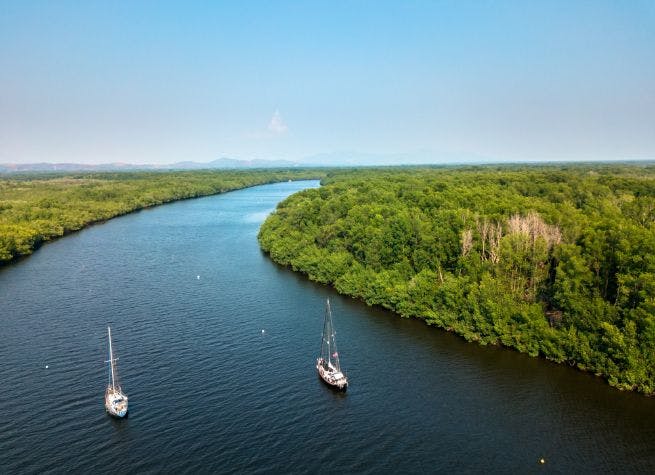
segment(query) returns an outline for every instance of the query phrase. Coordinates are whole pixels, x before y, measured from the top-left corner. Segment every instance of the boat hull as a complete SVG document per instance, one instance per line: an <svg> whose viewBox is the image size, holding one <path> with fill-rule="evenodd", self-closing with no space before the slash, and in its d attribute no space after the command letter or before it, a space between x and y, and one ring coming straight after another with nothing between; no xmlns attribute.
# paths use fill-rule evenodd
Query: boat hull
<svg viewBox="0 0 655 475"><path fill-rule="evenodd" d="M105 408L108 414L116 418L123 418L127 416L128 410L128 397L121 392L112 391L110 388L108 388L105 397Z"/></svg>
<svg viewBox="0 0 655 475"><path fill-rule="evenodd" d="M340 372L337 373L340 375L335 377L335 373L324 367L321 359L318 359L316 367L318 376L323 382L331 388L337 391L345 392L347 390L348 382L346 377Z"/></svg>
<svg viewBox="0 0 655 475"><path fill-rule="evenodd" d="M332 382L331 382L322 376L320 372L318 372L318 376L321 381L333 390L341 392L346 392L347 388L347 383L343 384L336 384Z"/></svg>
<svg viewBox="0 0 655 475"><path fill-rule="evenodd" d="M115 418L119 418L119 419L127 417L128 412L127 409L121 410L115 410L109 406L106 406L107 413L111 416Z"/></svg>

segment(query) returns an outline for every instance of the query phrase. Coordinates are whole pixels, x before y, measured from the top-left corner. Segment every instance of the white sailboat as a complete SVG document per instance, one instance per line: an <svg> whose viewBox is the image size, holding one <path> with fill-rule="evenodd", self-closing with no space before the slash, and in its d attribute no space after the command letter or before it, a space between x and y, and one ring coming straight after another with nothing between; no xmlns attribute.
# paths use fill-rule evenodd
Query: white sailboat
<svg viewBox="0 0 655 475"><path fill-rule="evenodd" d="M317 360L316 367L320 378L331 387L338 390L345 391L347 387L348 383L347 379L340 367L339 356L337 349L329 299L327 299L321 347L321 352L320 356Z"/></svg>
<svg viewBox="0 0 655 475"><path fill-rule="evenodd" d="M111 334L110 326L108 328L109 354L109 374L110 380L106 389L105 396L105 408L110 415L120 418L125 417L128 411L128 397L123 393L117 377L116 365L115 362L119 359L113 357Z"/></svg>

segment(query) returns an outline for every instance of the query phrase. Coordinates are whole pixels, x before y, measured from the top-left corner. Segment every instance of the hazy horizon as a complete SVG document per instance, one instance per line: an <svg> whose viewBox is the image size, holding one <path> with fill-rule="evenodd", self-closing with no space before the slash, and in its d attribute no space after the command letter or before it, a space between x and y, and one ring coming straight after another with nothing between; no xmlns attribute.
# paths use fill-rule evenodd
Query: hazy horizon
<svg viewBox="0 0 655 475"><path fill-rule="evenodd" d="M424 163L654 160L655 154L655 3L647 1L621 2L423 2L243 2L238 4L156 2L6 2L0 16L0 163L167 164L184 161L209 162L223 157L240 160L326 161L336 165L351 156L354 163L415 164Z"/></svg>
<svg viewBox="0 0 655 475"><path fill-rule="evenodd" d="M298 160L272 159L255 159L224 157L208 160L181 160L164 162L126 161L99 162L79 161L57 161L49 160L22 162L0 162L0 174L4 168L36 167L41 164L49 166L68 166L71 170L73 166L88 167L104 167L108 169L119 169L123 167L134 169L139 167L150 168L175 168L194 165L196 169L201 169L205 165L210 165L223 162L238 162L235 166L239 167L247 165L255 167L264 167L277 168L291 166L309 167L392 166L485 165L584 163L646 163L655 162L655 158L579 159L499 159L479 157L461 157L451 156L430 158L408 154L399 154L325 153L302 158ZM231 168L228 163L220 165L220 168Z"/></svg>

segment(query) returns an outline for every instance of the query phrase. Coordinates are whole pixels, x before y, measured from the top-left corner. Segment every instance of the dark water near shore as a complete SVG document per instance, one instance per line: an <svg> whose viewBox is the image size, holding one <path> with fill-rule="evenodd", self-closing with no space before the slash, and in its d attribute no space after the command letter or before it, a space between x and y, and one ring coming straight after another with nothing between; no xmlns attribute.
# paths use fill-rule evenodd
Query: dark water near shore
<svg viewBox="0 0 655 475"><path fill-rule="evenodd" d="M505 350L468 344L454 336L344 298L270 262L259 250L256 239L259 224L282 198L317 182L298 182L262 186L217 196L175 203L118 218L44 246L34 255L0 271L0 473L45 472L281 473L379 472L655 472L655 400L614 390L590 375ZM345 395L332 392L318 381L313 365L320 343L325 297L331 298L341 360L352 384ZM107 324L111 324L123 386L131 400L128 420L109 419L103 409Z"/></svg>

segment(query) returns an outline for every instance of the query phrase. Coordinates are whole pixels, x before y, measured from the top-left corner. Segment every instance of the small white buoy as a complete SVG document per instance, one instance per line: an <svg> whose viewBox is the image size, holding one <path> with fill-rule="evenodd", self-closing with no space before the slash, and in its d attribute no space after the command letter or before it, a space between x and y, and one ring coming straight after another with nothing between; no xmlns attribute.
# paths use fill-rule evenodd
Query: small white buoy
<svg viewBox="0 0 655 475"><path fill-rule="evenodd" d="M543 458L541 458L540 461L541 464L545 464L545 459Z"/></svg>
<svg viewBox="0 0 655 475"><path fill-rule="evenodd" d="M266 332L265 331L263 328L261 331L262 334Z"/></svg>
<svg viewBox="0 0 655 475"><path fill-rule="evenodd" d="M197 280L200 280L200 276L198 274L197 276Z"/></svg>
<svg viewBox="0 0 655 475"><path fill-rule="evenodd" d="M45 365L45 369L48 369L50 367L47 365Z"/></svg>

